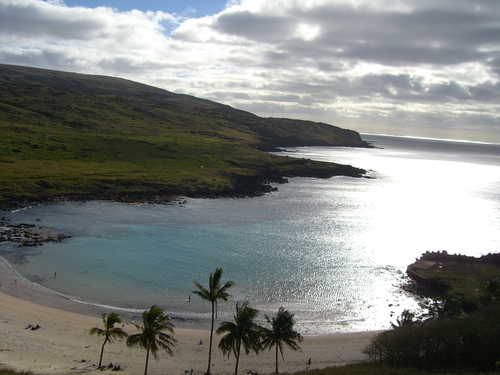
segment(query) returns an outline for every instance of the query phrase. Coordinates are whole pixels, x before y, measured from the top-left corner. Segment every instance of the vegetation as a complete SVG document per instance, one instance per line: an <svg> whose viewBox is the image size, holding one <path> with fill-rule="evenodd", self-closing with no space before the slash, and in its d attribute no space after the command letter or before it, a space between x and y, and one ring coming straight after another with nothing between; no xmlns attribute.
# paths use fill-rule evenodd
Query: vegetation
<svg viewBox="0 0 500 375"><path fill-rule="evenodd" d="M30 371L18 371L10 369L4 368L0 368L0 375L35 375Z"/></svg>
<svg viewBox="0 0 500 375"><path fill-rule="evenodd" d="M482 302L495 298L495 289L500 287L500 282L495 282L496 279L500 280L500 253L489 254L478 257L450 254L445 251L425 252L416 262L408 267L408 275L417 282L412 291L423 297L436 297L442 300L444 295L452 296L460 302L462 311L468 312L476 310ZM424 262L424 267L420 265Z"/></svg>
<svg viewBox="0 0 500 375"><path fill-rule="evenodd" d="M276 316L271 319L266 314L265 317L267 322L272 328L263 328L263 338L262 342L263 350L267 349L271 350L274 345L276 351L275 356L276 362L275 373L279 373L278 364L278 353L280 353L284 361L284 345L294 350L300 349L296 341L300 342L303 340L302 336L297 332L294 329L295 322L293 314L281 307L280 307Z"/></svg>
<svg viewBox="0 0 500 375"><path fill-rule="evenodd" d="M102 317L104 329L97 327L93 327L89 332L90 335L104 336L105 338L101 348L100 357L99 361L98 368L102 368L102 360L104 351L104 347L107 342L113 343L115 338L123 338L127 336L127 333L123 331L120 327L116 327L116 325L121 323L121 319L117 313L113 312L109 314L103 313Z"/></svg>
<svg viewBox="0 0 500 375"><path fill-rule="evenodd" d="M367 363L359 363L321 369L316 369L293 373L296 375L434 375L438 374L455 375L480 375L481 373L469 371L443 372L427 371L414 368L395 367L381 364ZM36 375L33 373L24 371L20 372L8 369L0 369L0 375Z"/></svg>
<svg viewBox="0 0 500 375"><path fill-rule="evenodd" d="M400 367L413 367L426 370L467 371L496 371L500 363L500 295L499 267L500 254L491 254L478 258L456 255L450 255L445 252L427 253L409 267L408 272L422 288L416 288L422 296L426 297L421 305L426 310L420 315L405 309L391 330L378 334L364 350L371 360L388 365Z"/></svg>
<svg viewBox="0 0 500 375"><path fill-rule="evenodd" d="M423 303L426 311L421 314L407 310L403 311L391 330L383 332L373 338L364 351L371 361L343 366L294 373L298 375L415 375L447 374L452 375L462 375L498 372L500 364L500 279L479 275L480 283L472 276L470 281L478 285L474 296L479 301L474 309L470 309L470 304L463 304L463 295L457 295L453 286L442 288L445 284L442 280L436 284L425 278L421 279L432 296ZM258 326L255 322L258 312L246 303L236 305L235 322L222 322L216 334L224 334L218 346L228 357L232 351L236 358L235 371L237 375L239 359L242 348L246 352L276 348L276 373L278 370L278 349L283 354L283 343L293 349L298 349L297 342L301 337L293 328L294 322L293 315L281 307L274 318L265 317L270 328ZM172 348L177 341L163 330L173 333L173 326L160 308L155 305L143 313L142 333L128 336L127 346L141 346L147 350L145 370L146 375L150 350L157 359L158 349L164 349L168 354L173 355ZM210 275L208 291L195 281L198 290L193 292L212 303L212 331L216 310L217 299L227 300L227 290L235 284L228 282L221 286L222 268L217 268L215 273ZM487 269L500 258L498 254L492 254L473 260L468 257L429 252L427 258L437 259L442 269L451 274L450 263L459 264L458 270L463 270L463 263L473 264L475 269L483 262ZM103 322L106 328L112 328L119 321L111 314L103 314ZM32 372L20 372L0 368L0 375L32 375ZM96 333L106 331L96 327ZM219 298L205 298L219 294ZM468 273L473 275L476 271Z"/></svg>
<svg viewBox="0 0 500 375"><path fill-rule="evenodd" d="M373 363L362 363L350 364L343 366L333 367L321 369L315 369L293 373L296 375L470 375L474 374L477 375L482 374L475 371L465 371L461 370L455 371L428 371L411 367L396 367L378 363Z"/></svg>
<svg viewBox="0 0 500 375"><path fill-rule="evenodd" d="M209 375L211 372L211 361L212 349L213 335L214 323L217 312L217 304L218 300L222 300L227 301L229 294L227 293L228 289L234 286L234 282L228 281L223 285L221 285L221 277L223 270L222 268L217 268L213 274L211 273L209 277L208 290L197 281L193 281L195 286L197 287L197 290L191 292L197 295L202 299L211 302L211 326L209 348L209 354L207 372Z"/></svg>
<svg viewBox="0 0 500 375"><path fill-rule="evenodd" d="M500 279L491 279L482 283L478 289L478 295L479 299L482 304L487 305L500 300Z"/></svg>
<svg viewBox="0 0 500 375"><path fill-rule="evenodd" d="M270 191L269 182L283 182L286 176L329 177L335 175L361 176L364 171L353 167L272 155L267 152L280 147L317 145L367 147L358 133L321 123L284 119L267 119L217 103L171 92L117 78L83 75L0 64L0 208L32 202L53 201L57 199L112 199L124 201L168 201L173 196L215 197L222 196L250 196Z"/></svg>
<svg viewBox="0 0 500 375"><path fill-rule="evenodd" d="M174 333L173 326L168 315L165 315L163 310L154 304L149 310L143 312L142 316L143 326L137 326L137 328L141 330L141 333L128 336L126 345L130 347L139 346L146 349L146 358L144 375L147 375L149 357L150 351L156 360L158 358L157 352L162 349L171 356L173 356L172 346L175 346L177 341L175 339L172 335L162 332L165 331Z"/></svg>
<svg viewBox="0 0 500 375"><path fill-rule="evenodd" d="M475 371L439 371L441 372L421 370L411 367L410 368L398 367L375 363L358 363L341 366L320 369L314 369L306 371L295 372L294 375L434 375L438 374L455 375L481 375L482 373ZM36 375L31 372L19 372L8 369L0 369L0 375Z"/></svg>
<svg viewBox="0 0 500 375"><path fill-rule="evenodd" d="M500 359L500 322L498 318L500 314L500 303L481 308L477 311L466 316L450 318L433 318L426 321L403 325L377 335L365 349L365 353L374 361L394 366L411 367L430 370L443 369L450 370L469 370L492 371L496 369L496 364Z"/></svg>
<svg viewBox="0 0 500 375"><path fill-rule="evenodd" d="M234 322L226 321L222 323L216 332L218 335L226 333L222 338L218 346L222 350L223 354L228 354L228 359L232 351L236 359L235 370L234 375L238 374L238 365L242 347L247 355L252 351L258 354L261 348L262 327L254 323L259 311L248 306L248 301L241 304L236 303L236 313L234 316Z"/></svg>

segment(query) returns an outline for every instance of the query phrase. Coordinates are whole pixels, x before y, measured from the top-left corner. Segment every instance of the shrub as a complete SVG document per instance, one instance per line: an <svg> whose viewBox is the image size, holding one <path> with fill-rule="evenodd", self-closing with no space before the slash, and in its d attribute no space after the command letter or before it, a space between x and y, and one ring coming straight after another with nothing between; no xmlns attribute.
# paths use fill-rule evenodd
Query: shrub
<svg viewBox="0 0 500 375"><path fill-rule="evenodd" d="M500 304L495 304L484 308L469 316L446 319L432 319L424 323L403 325L377 335L363 351L371 360L394 366L411 366L419 368L455 370L453 369L489 371L495 370L497 362L500 358Z"/></svg>

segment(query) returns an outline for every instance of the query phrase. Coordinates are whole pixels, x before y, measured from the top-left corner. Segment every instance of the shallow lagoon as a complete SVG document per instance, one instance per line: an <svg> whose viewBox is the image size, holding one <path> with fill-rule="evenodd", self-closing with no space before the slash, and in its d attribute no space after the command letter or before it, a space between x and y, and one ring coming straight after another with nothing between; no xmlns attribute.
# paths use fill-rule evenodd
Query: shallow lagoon
<svg viewBox="0 0 500 375"><path fill-rule="evenodd" d="M415 301L401 292L399 287L407 265L427 250L443 250L470 255L498 252L500 247L500 146L457 142L363 135L366 139L383 148L361 149L321 147L290 149L286 152L289 156L334 161L368 169L370 178L359 179L340 177L324 180L294 178L290 183L278 186L278 192L250 199L187 200L186 204L171 206L114 204L105 202L73 203L27 209L5 215L14 222L36 223L73 236L62 244L48 244L32 250L27 263L13 266L17 272L40 285L79 300L138 312L156 302L176 317L185 318L193 324L204 324L209 315L209 306L194 295L187 301L193 289L192 279L206 285L209 273L219 266L224 268L223 280L232 280L236 283L230 301L219 304L221 319L230 318L236 301L249 300L252 306L271 315L282 305L296 314L299 328L305 334L385 329L402 309L416 307Z"/></svg>

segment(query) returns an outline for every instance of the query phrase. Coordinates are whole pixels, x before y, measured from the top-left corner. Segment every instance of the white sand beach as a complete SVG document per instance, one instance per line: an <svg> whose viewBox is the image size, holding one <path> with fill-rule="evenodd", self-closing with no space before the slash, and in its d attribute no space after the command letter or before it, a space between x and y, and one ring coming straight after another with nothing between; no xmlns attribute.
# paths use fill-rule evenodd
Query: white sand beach
<svg viewBox="0 0 500 375"><path fill-rule="evenodd" d="M102 320L98 317L75 313L74 303L57 296L49 295L15 282L9 275L0 275L0 366L10 367L19 370L28 370L38 374L68 374L96 370L103 338L90 336L88 332L93 326L102 327ZM361 350L376 332L363 332L331 335L305 336L299 351L285 350L285 361L280 361L279 368L280 372L294 372L306 369L306 362L311 358L310 369L341 365L366 359ZM203 374L206 370L208 354L209 331L207 326L207 330L196 330L176 328L174 336L178 342L172 357L163 352L159 354L159 361L150 358L148 374L170 374L181 375L192 368L196 374ZM106 344L104 354L103 363L107 364L111 362L121 366L123 374L143 374L146 355L145 350L137 348L128 348L123 340ZM239 374L245 374L250 370L263 374L274 373L275 359L273 351L258 354L242 355L240 359ZM215 335L214 342L212 374L234 374L235 359L232 355L228 360L217 347L220 338ZM129 334L137 332L135 326L126 321L124 327ZM28 324L41 325L40 329L35 330L27 329ZM45 298L49 305L38 303Z"/></svg>

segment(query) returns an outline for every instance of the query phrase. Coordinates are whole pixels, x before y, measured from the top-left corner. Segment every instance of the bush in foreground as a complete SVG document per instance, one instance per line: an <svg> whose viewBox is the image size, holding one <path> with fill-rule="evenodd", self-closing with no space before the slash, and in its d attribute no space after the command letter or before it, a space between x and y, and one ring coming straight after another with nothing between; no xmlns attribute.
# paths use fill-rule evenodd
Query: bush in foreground
<svg viewBox="0 0 500 375"><path fill-rule="evenodd" d="M500 358L500 304L495 304L483 308L468 316L452 318L441 318L431 319L423 323L405 324L380 334L373 338L370 344L364 349L364 353L373 361L393 366L404 367L415 367L421 369L436 369L472 371L494 371Z"/></svg>
<svg viewBox="0 0 500 375"><path fill-rule="evenodd" d="M477 375L480 373L474 372L451 372L443 371L439 372L433 371L431 372L409 367L395 367L383 364L365 363L359 363L357 364L353 364L337 367L327 368L319 370L310 370L293 374L296 375L435 375L439 374L446 375L471 375L473 374Z"/></svg>
<svg viewBox="0 0 500 375"><path fill-rule="evenodd" d="M4 368L0 368L0 375L34 375L32 372L28 371L17 371L10 369Z"/></svg>

